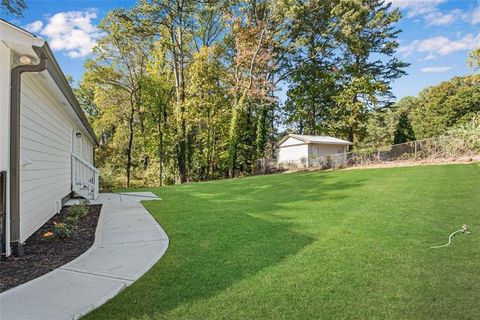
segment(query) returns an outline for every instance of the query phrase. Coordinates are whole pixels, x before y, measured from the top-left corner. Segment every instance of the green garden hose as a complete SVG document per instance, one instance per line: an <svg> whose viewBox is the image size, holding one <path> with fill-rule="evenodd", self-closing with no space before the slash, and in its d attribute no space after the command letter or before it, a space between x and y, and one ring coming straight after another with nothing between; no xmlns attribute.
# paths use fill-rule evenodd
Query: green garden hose
<svg viewBox="0 0 480 320"><path fill-rule="evenodd" d="M465 223L462 227L463 228L456 231L451 234L450 235L448 239L448 243L443 245L437 246L433 246L429 248L440 248L449 246L451 244L451 240L454 234L461 232L464 233L471 233L468 231L468 227Z"/></svg>

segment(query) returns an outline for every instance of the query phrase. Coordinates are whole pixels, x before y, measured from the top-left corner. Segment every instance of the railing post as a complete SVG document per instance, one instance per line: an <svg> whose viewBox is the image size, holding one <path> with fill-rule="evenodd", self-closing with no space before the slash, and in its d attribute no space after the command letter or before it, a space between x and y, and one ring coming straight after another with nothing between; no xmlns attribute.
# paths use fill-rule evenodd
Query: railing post
<svg viewBox="0 0 480 320"><path fill-rule="evenodd" d="M71 191L74 191L75 185L75 181L74 164L74 158L71 154Z"/></svg>
<svg viewBox="0 0 480 320"><path fill-rule="evenodd" d="M94 199L98 198L99 192L99 171L94 166L78 157L73 154L71 155L72 163L72 178L73 192L78 190L77 184L83 187L88 188L89 192L93 192Z"/></svg>
<svg viewBox="0 0 480 320"><path fill-rule="evenodd" d="M95 186L94 195L94 199L97 199L99 195L99 174L96 170L94 174L95 178Z"/></svg>

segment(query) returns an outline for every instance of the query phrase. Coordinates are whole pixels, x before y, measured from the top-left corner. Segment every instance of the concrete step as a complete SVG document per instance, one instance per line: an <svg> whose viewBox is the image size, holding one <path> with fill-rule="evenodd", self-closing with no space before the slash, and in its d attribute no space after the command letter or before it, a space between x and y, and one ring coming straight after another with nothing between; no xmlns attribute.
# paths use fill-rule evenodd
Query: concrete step
<svg viewBox="0 0 480 320"><path fill-rule="evenodd" d="M87 188L81 188L83 189L75 190L74 192L85 199L89 200L93 200L94 199L94 195L92 191L91 191Z"/></svg>

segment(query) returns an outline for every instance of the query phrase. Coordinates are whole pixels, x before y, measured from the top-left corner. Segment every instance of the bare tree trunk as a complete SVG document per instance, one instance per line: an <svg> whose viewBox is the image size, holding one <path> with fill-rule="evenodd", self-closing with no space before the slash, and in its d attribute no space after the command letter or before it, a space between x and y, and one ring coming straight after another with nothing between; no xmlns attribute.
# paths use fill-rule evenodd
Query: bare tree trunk
<svg viewBox="0 0 480 320"><path fill-rule="evenodd" d="M353 123L350 124L348 130L348 141L352 142L353 144L356 137L355 132L357 128L357 119L358 115L355 115L355 119L354 119ZM355 105L358 101L357 95L354 95L353 101L353 105ZM350 146L350 150L352 150L352 146Z"/></svg>
<svg viewBox="0 0 480 320"><path fill-rule="evenodd" d="M208 114L207 137L207 141L206 143L207 147L206 160L207 160L206 177L207 181L210 177L211 161L211 141L210 143L211 137L210 118L210 111Z"/></svg>
<svg viewBox="0 0 480 320"><path fill-rule="evenodd" d="M159 140L158 152L159 154L159 186L163 186L163 163L164 159L163 140L163 134L161 118L160 118L158 122Z"/></svg>
<svg viewBox="0 0 480 320"><path fill-rule="evenodd" d="M175 80L176 99L177 109L178 107L179 136L177 146L177 160L181 184L187 182L186 149L186 131L185 108L185 94L184 71L184 49L183 38L184 34L183 29L183 23L184 5L183 1L177 1L175 14L177 20L177 24L176 28L172 23L170 30L170 35L172 46L173 65Z"/></svg>
<svg viewBox="0 0 480 320"><path fill-rule="evenodd" d="M177 29L177 37L179 49L179 92L180 121L180 135L179 148L178 161L180 177L180 183L186 183L188 179L187 176L186 150L187 142L187 138L185 112L185 90L184 67L184 58L183 37L182 22ZM179 8L179 11L183 10L183 8ZM182 12L181 14L181 20L182 18Z"/></svg>
<svg viewBox="0 0 480 320"><path fill-rule="evenodd" d="M143 159L144 157L143 164L143 169L146 170L147 170L148 166L149 158L148 154L146 152L146 143L145 130L144 117L143 112L139 110L139 116L141 133L143 146L143 154L144 152Z"/></svg>
<svg viewBox="0 0 480 320"><path fill-rule="evenodd" d="M135 112L133 100L131 98L130 103L130 108L131 110L129 120L129 138L127 152L126 174L127 178L126 183L126 188L130 187L131 170L132 162L132 149L134 137L134 130L133 126L134 122L134 110Z"/></svg>

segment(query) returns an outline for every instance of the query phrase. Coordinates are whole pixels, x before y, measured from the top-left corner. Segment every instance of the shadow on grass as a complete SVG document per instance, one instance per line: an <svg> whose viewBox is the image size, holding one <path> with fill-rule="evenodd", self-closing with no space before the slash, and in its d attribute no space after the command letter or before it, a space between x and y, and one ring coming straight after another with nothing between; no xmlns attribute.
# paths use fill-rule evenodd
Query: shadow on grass
<svg viewBox="0 0 480 320"><path fill-rule="evenodd" d="M86 319L115 318L155 318L184 304L191 304L199 300L211 297L226 289L235 283L251 277L262 270L279 264L316 240L309 235L294 230L295 224L286 217L276 216L282 205L296 201L321 201L322 197L344 198L345 194L338 194L332 191L349 189L361 185L362 181L330 181L328 175L321 175L320 179L311 179L305 182L305 175L269 177L263 180L254 178L225 181L216 184L210 183L199 185L183 185L164 193L153 190L162 195L163 201L145 201L144 205L160 223L169 236L170 246L164 257L143 277L113 300L87 316Z"/></svg>
<svg viewBox="0 0 480 320"><path fill-rule="evenodd" d="M166 223L171 245L163 258L143 277L111 302L90 314L85 318L98 319L113 318L117 319L130 318L143 319L158 316L183 304L189 304L201 299L211 297L227 288L236 282L254 275L261 270L275 265L310 244L314 239L292 231L287 223L270 222L244 214L237 214L233 221L230 215L217 216L215 226L201 225L194 228L178 228L170 223ZM157 211L156 204L147 203L148 210Z"/></svg>

